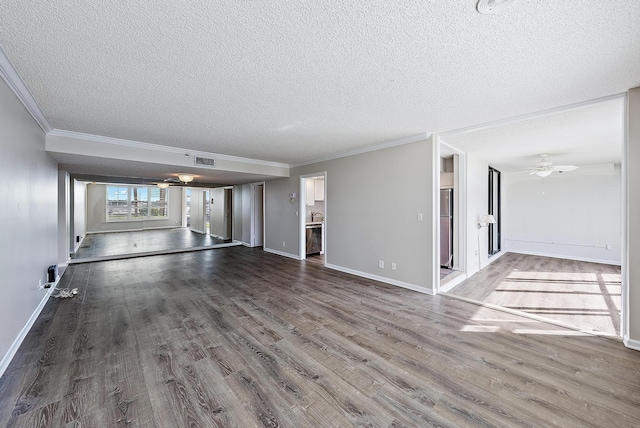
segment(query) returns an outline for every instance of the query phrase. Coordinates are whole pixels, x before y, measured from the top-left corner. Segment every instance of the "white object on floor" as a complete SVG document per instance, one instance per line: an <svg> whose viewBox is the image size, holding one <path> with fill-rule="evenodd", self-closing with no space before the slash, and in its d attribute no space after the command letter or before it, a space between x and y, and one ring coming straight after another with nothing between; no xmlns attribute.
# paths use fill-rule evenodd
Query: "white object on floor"
<svg viewBox="0 0 640 428"><path fill-rule="evenodd" d="M72 289L66 288L62 289L56 288L57 294L52 294L51 297L56 298L71 298L78 293L78 289L76 288Z"/></svg>

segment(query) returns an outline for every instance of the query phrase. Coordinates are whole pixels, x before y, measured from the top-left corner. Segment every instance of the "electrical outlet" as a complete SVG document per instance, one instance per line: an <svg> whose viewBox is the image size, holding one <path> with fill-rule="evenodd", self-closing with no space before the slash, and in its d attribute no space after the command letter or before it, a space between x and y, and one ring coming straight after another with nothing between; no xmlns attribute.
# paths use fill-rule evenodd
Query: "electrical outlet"
<svg viewBox="0 0 640 428"><path fill-rule="evenodd" d="M39 282L38 289L41 290L43 289L42 279L39 279Z"/></svg>
<svg viewBox="0 0 640 428"><path fill-rule="evenodd" d="M393 271L397 270L397 264L394 262L392 262L391 265L391 270L395 270Z"/></svg>
<svg viewBox="0 0 640 428"><path fill-rule="evenodd" d="M378 267L382 269L384 269L384 262L383 260L379 260L379 262Z"/></svg>
<svg viewBox="0 0 640 428"><path fill-rule="evenodd" d="M286 248L286 244L284 240L282 244L284 248L285 246Z"/></svg>
<svg viewBox="0 0 640 428"><path fill-rule="evenodd" d="M423 220L423 213L417 213L417 220L418 222L422 222Z"/></svg>

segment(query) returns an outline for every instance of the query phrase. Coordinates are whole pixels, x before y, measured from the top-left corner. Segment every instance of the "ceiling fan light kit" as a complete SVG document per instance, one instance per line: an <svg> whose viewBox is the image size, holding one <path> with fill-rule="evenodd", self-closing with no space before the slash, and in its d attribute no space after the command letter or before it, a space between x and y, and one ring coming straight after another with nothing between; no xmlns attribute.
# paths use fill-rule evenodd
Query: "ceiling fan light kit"
<svg viewBox="0 0 640 428"><path fill-rule="evenodd" d="M559 173L573 171L579 167L572 165L553 165L553 162L547 160L549 153L543 153L538 156L540 156L540 161L535 164L535 167L528 168L528 171L530 171L529 175L536 175L543 178L548 176L554 171Z"/></svg>
<svg viewBox="0 0 640 428"><path fill-rule="evenodd" d="M181 182L188 183L194 180L194 176L191 174L182 173L178 175L178 177Z"/></svg>

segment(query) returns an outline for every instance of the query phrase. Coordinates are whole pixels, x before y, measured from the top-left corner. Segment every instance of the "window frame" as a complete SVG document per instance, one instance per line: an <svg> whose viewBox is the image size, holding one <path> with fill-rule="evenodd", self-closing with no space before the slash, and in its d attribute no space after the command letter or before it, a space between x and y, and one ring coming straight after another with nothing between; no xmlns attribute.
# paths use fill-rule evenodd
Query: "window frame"
<svg viewBox="0 0 640 428"><path fill-rule="evenodd" d="M502 230L501 219L502 204L501 201L501 172L493 167L489 166L488 171L488 214L493 215L496 220L496 224L488 224L488 246L487 250L489 256L497 254L501 251Z"/></svg>
<svg viewBox="0 0 640 428"><path fill-rule="evenodd" d="M167 220L170 218L169 205L169 189L163 189L153 186L127 185L110 185L105 185L106 190L105 199L106 204L105 211L106 222L110 223ZM120 196L124 195L124 189L126 189L127 199L123 198L110 199L110 194L115 194ZM164 211L164 215L153 215L154 212L159 213ZM114 208L118 208L119 214L114 214ZM115 200L115 206L111 202ZM112 193L111 189L116 189Z"/></svg>

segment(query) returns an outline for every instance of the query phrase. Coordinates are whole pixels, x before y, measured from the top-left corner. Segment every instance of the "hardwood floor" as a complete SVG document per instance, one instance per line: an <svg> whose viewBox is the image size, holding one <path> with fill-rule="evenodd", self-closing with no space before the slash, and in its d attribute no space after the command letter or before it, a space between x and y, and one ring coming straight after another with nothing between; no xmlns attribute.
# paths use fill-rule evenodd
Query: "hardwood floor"
<svg viewBox="0 0 640 428"><path fill-rule="evenodd" d="M621 285L621 267L617 266L538 256L511 253L507 253L481 271L454 288L448 294L524 312L558 321L582 329L600 332L620 337Z"/></svg>
<svg viewBox="0 0 640 428"><path fill-rule="evenodd" d="M592 336L440 296L434 297L333 271L313 263L302 263L241 246L207 251L69 266L62 279L62 286L80 288L77 297L49 302L0 381L0 426L175 427L347 427L354 426L397 427L535 426L627 427L640 426L640 352L625 349L620 342Z"/></svg>

